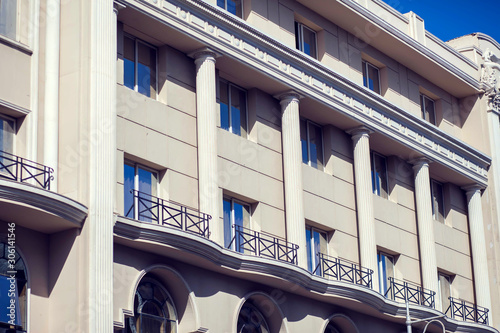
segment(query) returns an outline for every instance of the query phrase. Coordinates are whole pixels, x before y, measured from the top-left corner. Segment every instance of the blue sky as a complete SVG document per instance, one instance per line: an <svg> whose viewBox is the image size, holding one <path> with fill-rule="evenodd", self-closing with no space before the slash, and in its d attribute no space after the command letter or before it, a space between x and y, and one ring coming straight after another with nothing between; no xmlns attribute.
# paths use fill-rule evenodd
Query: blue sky
<svg viewBox="0 0 500 333"><path fill-rule="evenodd" d="M481 32L491 36L500 43L500 0L383 0L403 14L412 11L424 19L426 29L436 36L445 41L468 34L476 32Z"/></svg>

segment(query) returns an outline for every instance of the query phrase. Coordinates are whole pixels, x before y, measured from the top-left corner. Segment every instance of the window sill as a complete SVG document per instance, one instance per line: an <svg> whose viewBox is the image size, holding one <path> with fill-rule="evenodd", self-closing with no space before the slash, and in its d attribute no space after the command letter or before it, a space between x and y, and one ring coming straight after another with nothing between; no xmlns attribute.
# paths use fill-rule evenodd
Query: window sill
<svg viewBox="0 0 500 333"><path fill-rule="evenodd" d="M32 49L25 45L0 34L0 43L11 47L16 49L29 55L32 55L33 53Z"/></svg>

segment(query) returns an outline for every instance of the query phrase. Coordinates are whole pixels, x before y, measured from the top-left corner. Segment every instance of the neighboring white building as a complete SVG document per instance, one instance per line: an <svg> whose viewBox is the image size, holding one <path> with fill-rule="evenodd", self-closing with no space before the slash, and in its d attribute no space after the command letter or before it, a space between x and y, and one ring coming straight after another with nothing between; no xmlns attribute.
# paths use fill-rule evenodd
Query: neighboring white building
<svg viewBox="0 0 500 333"><path fill-rule="evenodd" d="M413 321L437 316L448 332L497 332L500 324L500 99L500 43L478 32L445 43L425 30L424 20L412 12L403 15L380 0L0 0L0 332L80 332L343 333L406 332L406 300ZM443 332L440 325L431 323L426 332ZM423 332L425 321L413 325L413 332Z"/></svg>

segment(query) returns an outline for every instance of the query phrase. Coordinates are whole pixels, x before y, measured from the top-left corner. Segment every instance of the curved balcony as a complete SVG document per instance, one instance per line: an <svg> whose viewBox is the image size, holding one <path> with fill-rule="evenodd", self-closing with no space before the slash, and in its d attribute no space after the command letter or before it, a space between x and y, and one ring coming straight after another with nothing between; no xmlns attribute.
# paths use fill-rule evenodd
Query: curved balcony
<svg viewBox="0 0 500 333"><path fill-rule="evenodd" d="M50 191L50 183L54 178L53 174L54 170L49 167L29 160L6 152L0 150L0 177L3 178L19 182L26 182Z"/></svg>
<svg viewBox="0 0 500 333"><path fill-rule="evenodd" d="M389 287L385 293L385 296L393 300L403 302L408 302L413 304L425 306L431 308L435 308L435 292L430 290L424 289L418 285L403 281L399 281L389 276Z"/></svg>
<svg viewBox="0 0 500 333"><path fill-rule="evenodd" d="M450 305L445 313L450 317L459 320L473 322L481 324L488 325L488 315L489 309L481 307L469 302L451 297L449 297Z"/></svg>
<svg viewBox="0 0 500 333"><path fill-rule="evenodd" d="M372 280L373 270L361 266L352 262L338 258L331 257L322 253L318 253L319 262L312 274L317 274L325 278L338 280L367 287L371 289L372 287Z"/></svg>

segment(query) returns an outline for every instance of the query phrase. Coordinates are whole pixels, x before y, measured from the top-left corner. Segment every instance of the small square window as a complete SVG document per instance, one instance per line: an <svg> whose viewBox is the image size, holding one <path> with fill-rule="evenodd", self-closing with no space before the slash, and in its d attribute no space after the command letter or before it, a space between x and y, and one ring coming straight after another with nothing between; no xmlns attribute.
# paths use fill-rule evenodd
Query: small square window
<svg viewBox="0 0 500 333"><path fill-rule="evenodd" d="M323 170L323 143L322 128L318 125L315 124L310 121L301 118L300 125L300 129L302 152L302 158L304 163L317 169Z"/></svg>
<svg viewBox="0 0 500 333"><path fill-rule="evenodd" d="M308 27L300 23L295 22L295 26L296 48L301 51L316 59L317 59L317 45L316 32Z"/></svg>
<svg viewBox="0 0 500 333"><path fill-rule="evenodd" d="M307 258L308 270L318 275L321 275L321 269L316 269L319 264L319 254L321 253L327 255L327 233L313 227L306 226L306 234L307 254Z"/></svg>
<svg viewBox="0 0 500 333"><path fill-rule="evenodd" d="M371 160L372 166L372 189L373 193L379 196L384 198L388 198L388 184L387 169L387 165L386 158L378 153L372 152Z"/></svg>
<svg viewBox="0 0 500 333"><path fill-rule="evenodd" d="M435 101L426 96L421 94L420 97L420 101L422 114L422 118L427 121L434 125L436 125L435 109Z"/></svg>
<svg viewBox="0 0 500 333"><path fill-rule="evenodd" d="M223 214L224 236L224 247L243 253L245 245L241 242L245 237L235 237L238 232L243 234L248 232L250 227L251 211L251 205L242 201L233 198L225 197L223 199ZM234 229L238 227L238 231Z"/></svg>
<svg viewBox="0 0 500 333"><path fill-rule="evenodd" d="M156 99L157 85L157 49L143 41L128 35L124 37L124 54L123 58L124 62L124 85L148 97Z"/></svg>
<svg viewBox="0 0 500 333"><path fill-rule="evenodd" d="M217 0L217 5L222 8L234 15L240 18L243 18L242 11L243 13L243 1L241 0Z"/></svg>
<svg viewBox="0 0 500 333"><path fill-rule="evenodd" d="M363 85L373 91L379 94L381 93L380 84L380 78L379 69L373 65L368 62L364 61L362 62L363 80Z"/></svg>
<svg viewBox="0 0 500 333"><path fill-rule="evenodd" d="M431 184L432 208L433 219L440 222L445 223L444 208L443 185L437 181L431 180Z"/></svg>
<svg viewBox="0 0 500 333"><path fill-rule="evenodd" d="M220 83L220 116L221 128L243 137L247 137L247 96L246 91L238 87L231 83L221 80Z"/></svg>
<svg viewBox="0 0 500 333"><path fill-rule="evenodd" d="M12 39L16 39L17 31L18 2L17 0L0 0L0 35L2 35Z"/></svg>
<svg viewBox="0 0 500 333"><path fill-rule="evenodd" d="M154 219L152 208L158 194L158 172L142 165L132 162L126 161L124 165L124 204L125 216L147 222L152 222Z"/></svg>
<svg viewBox="0 0 500 333"><path fill-rule="evenodd" d="M451 297L451 276L447 275L440 272L438 274L438 287L439 289L438 296L440 300L441 310L444 314L450 305L450 302L449 297Z"/></svg>
<svg viewBox="0 0 500 333"><path fill-rule="evenodd" d="M385 295L389 288L390 284L389 278L394 278L394 265L395 261L393 256L379 251L377 257L378 261L378 267L379 285L379 289L381 294Z"/></svg>

